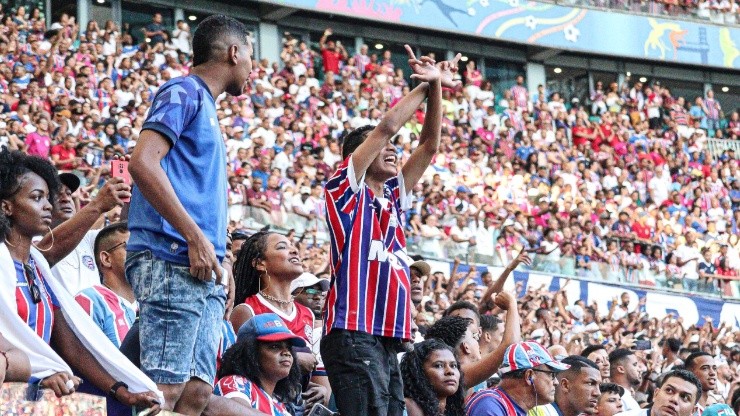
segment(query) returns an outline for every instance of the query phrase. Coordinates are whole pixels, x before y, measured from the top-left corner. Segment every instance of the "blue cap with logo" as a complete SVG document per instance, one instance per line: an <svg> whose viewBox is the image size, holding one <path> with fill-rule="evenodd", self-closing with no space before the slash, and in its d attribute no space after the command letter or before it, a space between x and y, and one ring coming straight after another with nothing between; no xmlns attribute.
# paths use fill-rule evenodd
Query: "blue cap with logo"
<svg viewBox="0 0 740 416"><path fill-rule="evenodd" d="M246 322L239 328L237 336L237 343L247 338L254 338L259 341L270 342L290 341L293 346L300 347L306 347L306 341L292 333L278 315L273 313L268 313L254 316Z"/></svg>

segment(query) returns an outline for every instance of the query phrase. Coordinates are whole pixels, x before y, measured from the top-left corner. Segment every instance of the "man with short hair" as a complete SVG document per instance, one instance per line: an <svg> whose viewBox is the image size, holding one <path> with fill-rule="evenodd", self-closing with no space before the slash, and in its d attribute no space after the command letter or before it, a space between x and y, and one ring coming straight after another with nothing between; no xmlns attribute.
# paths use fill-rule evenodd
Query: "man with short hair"
<svg viewBox="0 0 740 416"><path fill-rule="evenodd" d="M504 329L503 326L504 322L496 315L481 315L480 320L480 333L479 346L482 354L489 354L499 347L502 341Z"/></svg>
<svg viewBox="0 0 740 416"><path fill-rule="evenodd" d="M678 354L682 345L681 340L674 338L668 338L663 340L662 350L662 354L664 358L664 364L660 370L659 374L665 373L671 370L676 366L683 365L683 361L679 358Z"/></svg>
<svg viewBox="0 0 740 416"><path fill-rule="evenodd" d="M602 378L602 383L610 379L610 370L609 355L605 347L599 344L590 345L583 350L580 355L594 362L600 370Z"/></svg>
<svg viewBox="0 0 740 416"><path fill-rule="evenodd" d="M639 409L639 405L633 396L634 390L642 381L642 375L640 369L640 363L636 355L631 350L621 348L613 351L609 354L610 372L610 380L614 383L623 387L625 391L622 397L623 410L626 412Z"/></svg>
<svg viewBox="0 0 740 416"><path fill-rule="evenodd" d="M534 342L520 342L510 345L505 351L503 364L499 372L501 381L498 387L477 392L466 400L465 411L467 416L524 416L530 410L537 406L552 403L555 398L555 389L558 384L557 373L567 370L569 366L556 360L540 345Z"/></svg>
<svg viewBox="0 0 740 416"><path fill-rule="evenodd" d="M130 186L124 183L122 178L111 178L100 190L94 200L78 211L73 195L81 184L79 177L71 173L60 173L59 178L61 185L52 213L52 232L46 235L38 244L42 247L46 247L53 241L49 251L44 252L44 256L52 267L51 271L72 296L84 289L100 283L100 275L95 261L94 242L99 231L93 228L100 218L114 208L123 204L122 200L130 196ZM60 253L70 253L62 258Z"/></svg>
<svg viewBox="0 0 740 416"><path fill-rule="evenodd" d="M665 375L655 391L652 404L648 407L644 409L639 408L617 414L616 416L692 416L701 394L701 383L692 372L684 370L673 370Z"/></svg>
<svg viewBox="0 0 740 416"><path fill-rule="evenodd" d="M118 348L136 319L136 313L138 308L132 289L125 276L124 266L126 255L126 245L129 235L127 221L112 224L102 229L96 236L94 246L95 262L99 270L101 279L99 284L83 289L74 298L114 345Z"/></svg>
<svg viewBox="0 0 740 416"><path fill-rule="evenodd" d="M422 260L417 260L409 266L410 270L411 296L411 300L416 308L422 302L424 295L424 288L431 272L431 268L428 263Z"/></svg>
<svg viewBox="0 0 740 416"><path fill-rule="evenodd" d="M584 357L572 355L561 360L562 363L571 367L557 374L557 383L554 403L540 406L530 410L529 414L533 416L578 416L584 413L592 414L596 411L601 393L599 387L601 380L600 372L595 363Z"/></svg>
<svg viewBox="0 0 740 416"><path fill-rule="evenodd" d="M343 138L342 155L344 159L325 186L327 223L331 237L331 263L332 282L325 308L325 335L321 342L321 351L333 390L342 394L335 394L338 410L345 415L381 414L400 416L404 410L403 388L397 358L403 341L411 339L410 259L407 253L404 233L405 213L411 206L411 193L439 148L442 113L441 86L454 87L458 84L452 80L460 54L451 62L442 62L438 68L430 58L417 59L407 45L414 78L423 82L387 112L377 126L365 126L347 133ZM427 111L418 146L400 170L396 150L391 140L428 96Z"/></svg>
<svg viewBox="0 0 740 416"><path fill-rule="evenodd" d="M165 398L164 409L188 415L200 415L210 399L216 372L216 358L226 300L221 263L225 255L227 224L227 158L216 112L215 98L225 92L232 96L242 95L252 72L252 46L248 31L243 24L230 17L215 15L202 20L193 36L193 66L188 76L175 78L166 83L158 90L132 156L129 169L135 184L129 212L130 237L125 271L140 305L140 334L142 370L157 383Z"/></svg>
<svg viewBox="0 0 740 416"><path fill-rule="evenodd" d="M701 384L701 388L700 395L697 406L699 415L702 411L707 405L707 400L710 394L717 386L717 366L714 358L711 354L701 351L690 354L685 361L685 368L697 377Z"/></svg>
<svg viewBox="0 0 740 416"><path fill-rule="evenodd" d="M598 402L596 412L590 414L593 416L613 416L623 411L623 408L621 398L624 393L624 388L614 383L602 383L600 386L601 395Z"/></svg>

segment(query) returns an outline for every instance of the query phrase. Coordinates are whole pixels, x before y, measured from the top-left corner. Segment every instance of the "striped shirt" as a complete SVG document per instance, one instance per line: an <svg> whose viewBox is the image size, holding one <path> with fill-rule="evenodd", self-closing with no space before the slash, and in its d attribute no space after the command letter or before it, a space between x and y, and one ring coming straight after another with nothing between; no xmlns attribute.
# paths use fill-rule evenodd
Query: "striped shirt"
<svg viewBox="0 0 740 416"><path fill-rule="evenodd" d="M505 391L499 388L485 389L471 395L467 400L465 406L465 414L468 416L525 416L527 413L508 396Z"/></svg>
<svg viewBox="0 0 740 416"><path fill-rule="evenodd" d="M230 347L236 343L236 335L232 325L229 320L222 320L221 329L221 337L219 341L217 356L216 367L217 371L219 370L222 362L223 355Z"/></svg>
<svg viewBox="0 0 740 416"><path fill-rule="evenodd" d="M403 230L405 221L404 212L410 208L412 197L403 193L404 183L402 173L386 182L383 196L375 196L362 178L356 179L351 156L342 162L325 186L325 197L327 209L327 221L331 243L330 260L332 278L325 308L325 333L329 333L333 328L364 332L379 336L407 339L411 339L410 325L411 317L409 257L406 252L406 242Z"/></svg>
<svg viewBox="0 0 740 416"><path fill-rule="evenodd" d="M137 306L132 304L125 299L106 287L101 285L95 285L79 292L75 297L76 301L115 346L119 349L123 340L133 324L136 318L136 314Z"/></svg>
<svg viewBox="0 0 740 416"><path fill-rule="evenodd" d="M40 270L32 258L29 262L34 273L33 280L41 295L41 302L34 303L22 263L14 261L16 272L17 282L15 291L18 316L41 338L48 344L50 339L54 321L54 311L60 307L57 299L47 285L41 274Z"/></svg>
<svg viewBox="0 0 740 416"><path fill-rule="evenodd" d="M295 335L305 340L308 345L312 345L313 333L313 323L314 319L313 312L307 307L294 301L294 308L291 314L287 314L276 308L260 294L256 294L247 298L244 303L250 310L253 316L269 313L275 313L282 319L288 329Z"/></svg>
<svg viewBox="0 0 740 416"><path fill-rule="evenodd" d="M290 416L284 405L268 395L264 390L243 376L234 375L230 375L221 379L215 384L214 391L215 395L227 398L236 398L244 400L250 403L251 407L259 411L264 414L275 416Z"/></svg>
<svg viewBox="0 0 740 416"><path fill-rule="evenodd" d="M528 91L524 86L516 85L511 88L511 93L515 102L517 108L528 108Z"/></svg>

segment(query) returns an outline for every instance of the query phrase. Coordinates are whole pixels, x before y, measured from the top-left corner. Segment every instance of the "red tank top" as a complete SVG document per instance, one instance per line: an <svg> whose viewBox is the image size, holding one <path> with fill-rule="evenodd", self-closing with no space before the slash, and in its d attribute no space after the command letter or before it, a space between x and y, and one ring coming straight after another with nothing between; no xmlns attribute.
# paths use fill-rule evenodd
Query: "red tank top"
<svg viewBox="0 0 740 416"><path fill-rule="evenodd" d="M306 341L309 347L313 345L312 337L313 333L313 326L314 316L312 311L308 308L294 301L294 308L293 313L288 315L276 308L260 294L256 294L245 299L245 305L249 308L254 316L267 313L274 313L281 317L285 324L295 335L300 337Z"/></svg>

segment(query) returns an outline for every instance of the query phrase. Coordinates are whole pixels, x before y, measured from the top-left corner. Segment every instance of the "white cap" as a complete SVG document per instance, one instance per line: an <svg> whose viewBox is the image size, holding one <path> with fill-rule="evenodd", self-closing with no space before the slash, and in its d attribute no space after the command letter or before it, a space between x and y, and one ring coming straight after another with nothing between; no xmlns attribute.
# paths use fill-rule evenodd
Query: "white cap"
<svg viewBox="0 0 740 416"><path fill-rule="evenodd" d="M7 127L7 123L3 121L0 121L0 129L8 128Z"/></svg>
<svg viewBox="0 0 740 416"><path fill-rule="evenodd" d="M328 291L330 284L329 280L319 278L313 274L305 272L296 279L291 282L290 289L291 293L297 289L312 286L316 284L321 284L321 290L325 292Z"/></svg>
<svg viewBox="0 0 740 416"><path fill-rule="evenodd" d="M117 129L118 130L124 127L131 127L131 121L127 118L121 118L117 123L116 127Z"/></svg>

